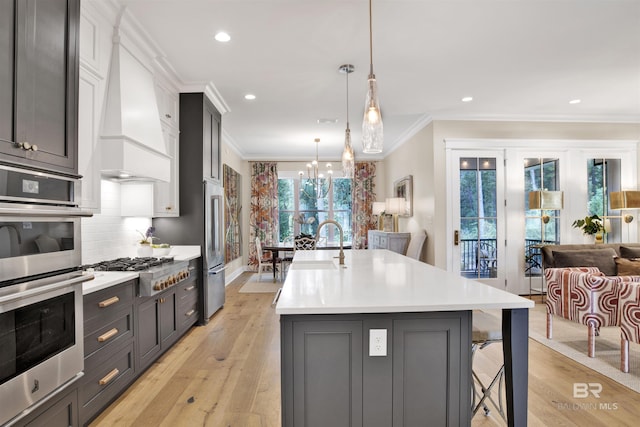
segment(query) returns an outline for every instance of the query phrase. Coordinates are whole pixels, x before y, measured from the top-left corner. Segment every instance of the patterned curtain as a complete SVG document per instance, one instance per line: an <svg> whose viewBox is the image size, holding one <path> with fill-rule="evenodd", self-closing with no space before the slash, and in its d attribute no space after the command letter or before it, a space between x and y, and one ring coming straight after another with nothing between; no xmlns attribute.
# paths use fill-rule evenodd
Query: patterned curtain
<svg viewBox="0 0 640 427"><path fill-rule="evenodd" d="M259 237L263 245L270 245L276 242L279 229L278 220L278 187L277 162L250 162L251 172L251 195L250 228L249 257L249 265L254 266L258 265L256 254L255 241L256 237Z"/></svg>
<svg viewBox="0 0 640 427"><path fill-rule="evenodd" d="M376 172L376 166L375 162L355 162L355 169L352 194L353 194L352 213L353 240L352 247L355 249L365 249L367 246L367 233L369 229L376 229L377 227L372 215L372 205L376 198L374 180Z"/></svg>

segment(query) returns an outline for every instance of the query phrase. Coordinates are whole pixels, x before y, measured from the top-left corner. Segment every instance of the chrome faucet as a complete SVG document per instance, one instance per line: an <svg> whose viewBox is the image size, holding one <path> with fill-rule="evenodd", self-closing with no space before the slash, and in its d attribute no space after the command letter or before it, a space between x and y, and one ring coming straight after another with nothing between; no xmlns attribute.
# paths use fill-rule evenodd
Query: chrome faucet
<svg viewBox="0 0 640 427"><path fill-rule="evenodd" d="M330 224L329 223L333 224L338 227L340 234L340 242L339 263L340 265L344 265L344 261L345 257L343 249L343 230L341 226L337 221L330 219L324 221L318 225L316 232L316 239L319 239L320 233L321 228L326 224Z"/></svg>

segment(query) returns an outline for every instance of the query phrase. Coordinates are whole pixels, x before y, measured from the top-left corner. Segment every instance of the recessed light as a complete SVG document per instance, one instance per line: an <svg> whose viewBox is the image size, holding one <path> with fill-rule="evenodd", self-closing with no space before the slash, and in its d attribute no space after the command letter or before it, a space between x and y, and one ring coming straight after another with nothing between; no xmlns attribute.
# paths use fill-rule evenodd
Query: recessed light
<svg viewBox="0 0 640 427"><path fill-rule="evenodd" d="M255 100L256 98L257 97L253 94L247 94L243 97L247 100Z"/></svg>
<svg viewBox="0 0 640 427"><path fill-rule="evenodd" d="M319 118L321 119L317 119L317 123L320 124L336 124L338 121L338 119L324 118Z"/></svg>
<svg viewBox="0 0 640 427"><path fill-rule="evenodd" d="M579 99L573 99L569 101L569 104L577 104L581 103L581 100Z"/></svg>
<svg viewBox="0 0 640 427"><path fill-rule="evenodd" d="M466 96L461 99L462 102L471 102L473 99L474 98L470 96Z"/></svg>
<svg viewBox="0 0 640 427"><path fill-rule="evenodd" d="M215 40L219 41L220 42L226 42L230 41L231 38L229 34L223 31L220 31L214 36Z"/></svg>

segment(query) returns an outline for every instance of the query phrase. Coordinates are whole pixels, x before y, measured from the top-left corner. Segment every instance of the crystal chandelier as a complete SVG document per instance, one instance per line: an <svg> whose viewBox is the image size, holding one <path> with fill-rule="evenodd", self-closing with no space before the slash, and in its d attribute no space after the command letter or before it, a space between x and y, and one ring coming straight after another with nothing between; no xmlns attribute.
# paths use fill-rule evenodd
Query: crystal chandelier
<svg viewBox="0 0 640 427"><path fill-rule="evenodd" d="M348 75L354 71L354 66L350 64L344 64L339 67L339 72L346 74L346 124L344 150L342 156L342 168L344 177L353 178L354 174L354 160L355 162L354 152L351 143L351 138L349 124L349 104L348 102L349 94Z"/></svg>
<svg viewBox="0 0 640 427"><path fill-rule="evenodd" d="M316 137L316 159L306 165L307 169L306 177L304 171L299 171L300 185L301 190L307 197L312 198L322 199L326 197L331 189L332 185L332 176L333 172L331 163L327 163L326 166L328 176L326 186L324 174L319 172L318 151L318 147L320 139Z"/></svg>
<svg viewBox="0 0 640 427"><path fill-rule="evenodd" d="M363 153L381 153L383 149L383 126L377 92L377 82L373 71L372 38L372 11L371 0L369 0L370 48L370 72L368 78L368 87L365 105L363 125L362 124L363 136Z"/></svg>

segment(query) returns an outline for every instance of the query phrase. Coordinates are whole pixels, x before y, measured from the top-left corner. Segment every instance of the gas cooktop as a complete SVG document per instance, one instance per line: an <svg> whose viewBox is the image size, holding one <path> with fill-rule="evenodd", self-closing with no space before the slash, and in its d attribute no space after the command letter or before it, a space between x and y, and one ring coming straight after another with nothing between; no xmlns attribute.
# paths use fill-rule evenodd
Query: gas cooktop
<svg viewBox="0 0 640 427"><path fill-rule="evenodd" d="M81 266L83 270L93 269L93 271L144 271L152 269L154 267L162 266L166 264L173 263L173 257L165 257L161 258L149 257L139 257L133 258L125 257L112 260L104 261L93 264L85 265Z"/></svg>

